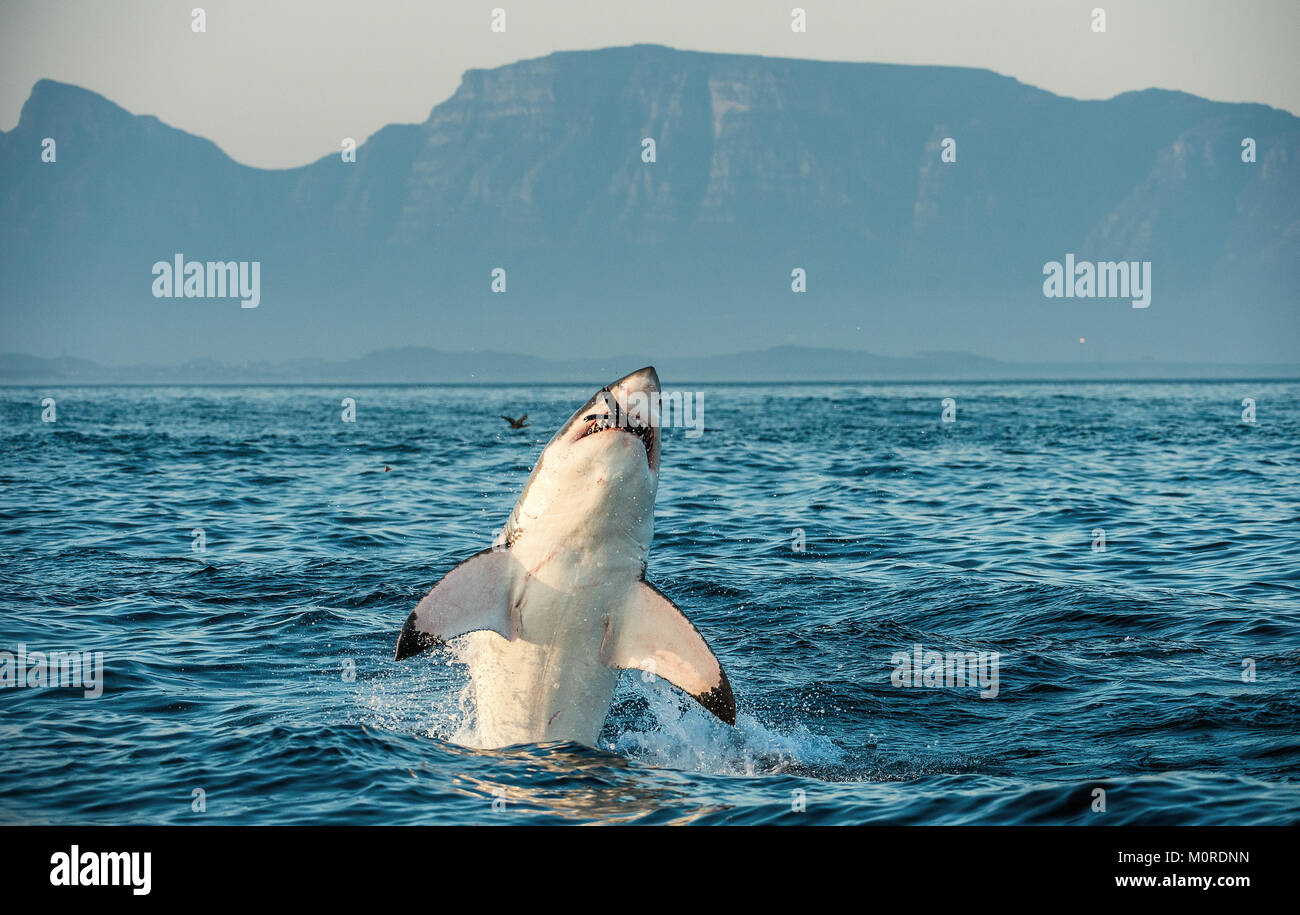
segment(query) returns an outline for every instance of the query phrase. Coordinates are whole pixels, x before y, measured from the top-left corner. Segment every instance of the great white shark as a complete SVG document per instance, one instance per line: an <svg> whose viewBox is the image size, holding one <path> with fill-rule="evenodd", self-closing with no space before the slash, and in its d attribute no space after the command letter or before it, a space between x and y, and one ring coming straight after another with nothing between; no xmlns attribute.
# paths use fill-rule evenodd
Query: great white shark
<svg viewBox="0 0 1300 915"><path fill-rule="evenodd" d="M735 700L728 678L707 643L679 608L645 579L660 461L659 379L654 367L643 368L605 386L571 416L543 450L514 509L491 547L460 563L435 584L405 621L394 655L398 661L463 635L474 642L468 656L477 723L476 743L489 748L562 739L593 745L606 719L621 670L640 670L664 678L725 723L735 725Z"/></svg>

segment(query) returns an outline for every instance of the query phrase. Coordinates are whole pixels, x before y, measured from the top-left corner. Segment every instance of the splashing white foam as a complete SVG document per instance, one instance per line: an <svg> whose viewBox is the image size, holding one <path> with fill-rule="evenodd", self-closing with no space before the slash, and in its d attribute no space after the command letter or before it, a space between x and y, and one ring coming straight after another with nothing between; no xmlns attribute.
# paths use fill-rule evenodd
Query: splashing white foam
<svg viewBox="0 0 1300 915"><path fill-rule="evenodd" d="M621 722L617 716L607 723L600 740L600 747L645 765L695 772L727 775L798 774L845 765L845 752L827 737L815 734L802 725L774 727L742 711L734 728L722 723L661 680L624 675L619 688L620 696L643 699L650 715L638 715L638 722ZM459 640L446 648L436 663L410 664L387 676L367 681L357 692L361 723L371 727L417 733L468 748L482 749L474 707L474 692L465 664L473 647L468 640Z"/></svg>
<svg viewBox="0 0 1300 915"><path fill-rule="evenodd" d="M404 665L388 674L358 683L355 695L359 709L356 717L359 723L371 728L421 734L440 740L463 745L466 729L473 727L472 692L469 687L467 672L453 651L434 656L432 664L425 660Z"/></svg>
<svg viewBox="0 0 1300 915"><path fill-rule="evenodd" d="M654 725L646 730L624 728L605 745L607 749L640 762L659 767L716 774L753 775L793 772L843 765L845 753L828 738L814 734L802 726L778 731L751 715L740 711L734 728L723 724L659 680L625 676L624 681L634 693L646 701L654 719Z"/></svg>

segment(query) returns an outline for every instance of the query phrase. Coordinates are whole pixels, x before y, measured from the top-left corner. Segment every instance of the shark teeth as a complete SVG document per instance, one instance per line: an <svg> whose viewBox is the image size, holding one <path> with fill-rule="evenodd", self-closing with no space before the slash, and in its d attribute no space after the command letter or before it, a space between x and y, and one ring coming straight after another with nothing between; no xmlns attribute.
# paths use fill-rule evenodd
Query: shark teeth
<svg viewBox="0 0 1300 915"><path fill-rule="evenodd" d="M603 414L585 417L592 423L582 437L587 436L611 429L617 429L636 436L641 439L649 457L654 439L654 430L651 426L642 425L633 418L625 415L621 418L623 422L615 422L613 414Z"/></svg>

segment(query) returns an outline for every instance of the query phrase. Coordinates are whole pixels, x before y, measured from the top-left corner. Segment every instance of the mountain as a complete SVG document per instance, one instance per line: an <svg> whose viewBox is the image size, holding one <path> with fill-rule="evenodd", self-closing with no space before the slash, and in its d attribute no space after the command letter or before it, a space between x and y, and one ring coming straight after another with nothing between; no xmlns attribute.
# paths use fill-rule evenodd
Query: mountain
<svg viewBox="0 0 1300 915"><path fill-rule="evenodd" d="M261 361L229 364L211 360L196 360L178 364L107 366L87 360L0 354L0 385L163 384L407 383L412 384L525 383L577 382L586 385L598 384L654 361L670 389L697 382L875 381L946 381L1074 379L1080 380L1300 378L1300 363L1280 364L1107 363L1010 363L963 353L929 353L914 357L893 357L839 349L786 346L710 357L671 357L653 360L643 355L554 360L493 351L447 352L421 347L406 347L375 352L349 360L299 359L280 363Z"/></svg>
<svg viewBox="0 0 1300 915"><path fill-rule="evenodd" d="M0 347L47 357L62 352L117 366L209 359L224 363L340 360L393 347L518 352L560 361L637 351L676 359L795 345L874 351L898 357L945 349L1016 362L1077 360L1081 336L1103 362L1294 363L1300 350L1300 118L1262 105L1218 103L1176 92L1148 90L1101 101L1069 100L983 70L790 60L634 46L557 54L465 74L459 89L421 124L387 126L362 143L352 164L334 153L299 169L263 170L237 164L212 143L124 109L85 89L43 80L35 85L15 129L0 135ZM1043 297L1043 265L1069 254L1081 261L1151 261L1152 305L1135 310L1127 299ZM189 260L259 262L260 306L246 309L230 298L155 298L152 267L180 252ZM794 267L807 270L807 293L790 291ZM956 139L957 163L940 162L942 140ZM495 267L506 269L507 292L489 290ZM641 161L644 137L656 139L656 162ZM1241 161L1245 137L1256 142L1258 162ZM40 159L46 137L57 142L55 163Z"/></svg>

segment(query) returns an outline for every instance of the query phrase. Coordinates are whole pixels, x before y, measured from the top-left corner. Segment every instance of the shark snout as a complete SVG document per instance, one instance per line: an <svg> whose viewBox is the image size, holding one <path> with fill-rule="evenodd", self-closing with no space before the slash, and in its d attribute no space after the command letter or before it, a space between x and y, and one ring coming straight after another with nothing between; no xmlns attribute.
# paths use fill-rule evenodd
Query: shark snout
<svg viewBox="0 0 1300 915"><path fill-rule="evenodd" d="M611 396L609 406L612 412L625 414L622 422L654 429L659 426L660 384L657 372L653 366L646 366L610 384L607 389Z"/></svg>
<svg viewBox="0 0 1300 915"><path fill-rule="evenodd" d="M652 366L647 366L617 380L611 387L617 386L629 392L638 391L657 394L660 390L660 382L656 369Z"/></svg>

